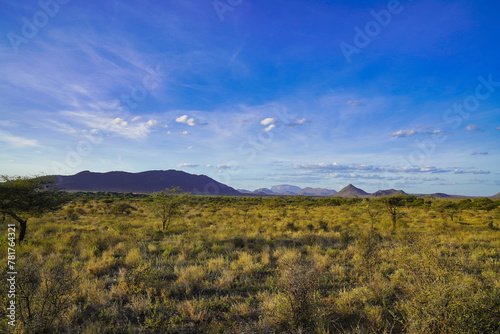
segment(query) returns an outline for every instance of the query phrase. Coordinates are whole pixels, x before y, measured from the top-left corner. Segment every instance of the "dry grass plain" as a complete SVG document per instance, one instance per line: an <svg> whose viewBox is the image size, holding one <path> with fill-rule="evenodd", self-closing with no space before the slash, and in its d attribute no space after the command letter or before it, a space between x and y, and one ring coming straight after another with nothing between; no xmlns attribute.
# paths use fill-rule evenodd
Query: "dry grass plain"
<svg viewBox="0 0 500 334"><path fill-rule="evenodd" d="M387 209L377 201L300 197L272 198L186 197L179 213L165 231L161 231L161 221L152 214L148 197L114 196L82 194L59 211L29 220L26 241L16 247L18 266L18 301L16 333L347 333L500 333L500 201L418 199L399 208L395 230ZM5 260L7 245L7 229L4 223L0 244ZM12 332L3 307L0 332ZM2 279L2 292L7 290L6 280ZM5 306L6 292L0 298Z"/></svg>

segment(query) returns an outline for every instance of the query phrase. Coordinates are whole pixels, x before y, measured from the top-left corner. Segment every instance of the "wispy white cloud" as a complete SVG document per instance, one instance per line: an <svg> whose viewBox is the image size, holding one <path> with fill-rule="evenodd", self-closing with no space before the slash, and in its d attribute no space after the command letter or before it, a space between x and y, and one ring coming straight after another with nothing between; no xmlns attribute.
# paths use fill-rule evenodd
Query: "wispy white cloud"
<svg viewBox="0 0 500 334"><path fill-rule="evenodd" d="M395 132L389 134L391 137L395 137L400 138L412 136L416 134L417 133L416 131L412 129L413 130L400 130L396 132Z"/></svg>
<svg viewBox="0 0 500 334"><path fill-rule="evenodd" d="M371 173L376 172L380 173L403 174L407 173L408 174L428 173L433 174L447 173L460 174L490 174L490 171L470 169L448 168L441 168L433 166L412 166L408 167L394 166L380 166L376 165L354 164L323 163L315 163L313 164L308 164L294 165L293 168L307 171L311 173Z"/></svg>
<svg viewBox="0 0 500 334"><path fill-rule="evenodd" d="M178 168L195 168L200 166L198 164L182 163L177 165Z"/></svg>
<svg viewBox="0 0 500 334"><path fill-rule="evenodd" d="M437 177L425 177L427 178L422 178L423 181L441 181L444 179Z"/></svg>
<svg viewBox="0 0 500 334"><path fill-rule="evenodd" d="M78 133L76 128L67 123L61 122L54 119L46 119L42 121L35 121L34 123L37 127L41 127L49 129L53 131L55 131L67 134L74 134Z"/></svg>
<svg viewBox="0 0 500 334"><path fill-rule="evenodd" d="M116 117L114 118L100 112L76 111L65 111L60 113L64 116L70 117L73 122L77 122L91 129L95 129L132 139L144 139L151 133L151 129L156 121L140 122L135 122L131 124L121 117Z"/></svg>
<svg viewBox="0 0 500 334"><path fill-rule="evenodd" d="M124 120L123 119L118 117L118 118L113 119L111 122L111 124L116 125L123 126L127 126L128 122Z"/></svg>
<svg viewBox="0 0 500 334"><path fill-rule="evenodd" d="M478 170L474 170L470 172L471 174L480 175L484 175L491 174L491 172L490 171Z"/></svg>
<svg viewBox="0 0 500 334"><path fill-rule="evenodd" d="M470 124L468 125L467 125L465 129L468 131L476 131L480 133L484 132L478 125L474 124Z"/></svg>
<svg viewBox="0 0 500 334"><path fill-rule="evenodd" d="M311 122L306 119L307 118L304 118L300 119L294 122L287 124L287 126L292 127L294 127L305 124L305 123L309 122Z"/></svg>
<svg viewBox="0 0 500 334"><path fill-rule="evenodd" d="M41 146L38 141L33 139L29 139L13 135L10 133L6 131L0 130L0 141L4 142L13 147L37 147Z"/></svg>
<svg viewBox="0 0 500 334"><path fill-rule="evenodd" d="M268 126L263 130L266 132L268 132L275 128L277 126L274 124L272 124Z"/></svg>
<svg viewBox="0 0 500 334"><path fill-rule="evenodd" d="M490 171L478 170L472 170L460 169L456 169L452 172L455 174L466 174L483 175L492 173Z"/></svg>
<svg viewBox="0 0 500 334"><path fill-rule="evenodd" d="M354 106L364 106L365 104L365 103L359 100L350 100L346 102L346 104Z"/></svg>
<svg viewBox="0 0 500 334"><path fill-rule="evenodd" d="M344 173L346 174L340 173L333 173L328 175L333 178L348 179L358 179L377 180L381 180L386 179L386 177L381 175L373 174L368 174L348 173Z"/></svg>
<svg viewBox="0 0 500 334"><path fill-rule="evenodd" d="M293 168L295 169L299 169L313 171L324 173L329 173L339 171L349 172L350 171L368 171L375 172L373 171L381 172L385 171L386 168L378 166L358 164L348 164L350 165L343 164L339 164L335 162L333 163L325 163L321 163L307 164L294 165Z"/></svg>
<svg viewBox="0 0 500 334"><path fill-rule="evenodd" d="M273 118L267 118L263 119L260 123L263 125L268 125L274 123L278 122L277 121L277 119Z"/></svg>
<svg viewBox="0 0 500 334"><path fill-rule="evenodd" d="M425 131L424 134L437 134L444 133L444 130L427 130L429 131Z"/></svg>
<svg viewBox="0 0 500 334"><path fill-rule="evenodd" d="M11 121L4 120L0 120L0 126L3 127L7 127L11 128L14 127L18 127L18 124L15 123Z"/></svg>
<svg viewBox="0 0 500 334"><path fill-rule="evenodd" d="M216 168L219 169L224 170L233 168L233 166L229 165L217 165Z"/></svg>

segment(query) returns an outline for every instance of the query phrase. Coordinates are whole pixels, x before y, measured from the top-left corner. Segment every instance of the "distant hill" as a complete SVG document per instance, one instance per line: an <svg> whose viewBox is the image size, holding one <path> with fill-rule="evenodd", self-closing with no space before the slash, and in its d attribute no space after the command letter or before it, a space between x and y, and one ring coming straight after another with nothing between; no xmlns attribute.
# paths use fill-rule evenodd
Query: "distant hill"
<svg viewBox="0 0 500 334"><path fill-rule="evenodd" d="M345 197L349 198L360 197L366 197L370 195L371 194L366 193L364 190L357 188L351 184L349 184L349 185L345 187L334 196L339 197Z"/></svg>
<svg viewBox="0 0 500 334"><path fill-rule="evenodd" d="M432 194L426 195L430 197L447 198L451 198L453 197L449 195L444 193L434 193Z"/></svg>
<svg viewBox="0 0 500 334"><path fill-rule="evenodd" d="M380 190L376 192L371 194L372 197L388 196L395 195L408 195L402 190L388 189L390 190Z"/></svg>
<svg viewBox="0 0 500 334"><path fill-rule="evenodd" d="M281 194L288 193L293 194L297 194L301 189L301 188L297 186L290 185L284 184L286 185L278 185L272 186L270 190L274 193Z"/></svg>
<svg viewBox="0 0 500 334"><path fill-rule="evenodd" d="M261 188L259 189L258 189L252 192L254 194L275 194L271 189L267 188Z"/></svg>
<svg viewBox="0 0 500 334"><path fill-rule="evenodd" d="M70 191L106 191L119 192L150 193L165 190L166 188L179 187L182 192L189 192L195 194L220 195L242 195L238 191L228 186L218 182L204 175L197 175L175 170L168 170L166 171L149 171L137 173L132 173L117 171L102 173L96 173L88 171L84 171L71 176L56 176L56 184L59 188Z"/></svg>
<svg viewBox="0 0 500 334"><path fill-rule="evenodd" d="M297 192L297 194L309 196L331 196L337 194L336 190L332 190L321 188L316 188L306 187Z"/></svg>
<svg viewBox="0 0 500 334"><path fill-rule="evenodd" d="M332 190L320 188L313 188L307 187L303 189L297 186L285 184L286 185L275 185L270 188L263 188L257 189L253 191L249 191L244 189L237 189L242 193L246 194L259 195L280 195L293 196L297 195L314 196L331 196L337 193L335 190Z"/></svg>
<svg viewBox="0 0 500 334"><path fill-rule="evenodd" d="M450 199L473 198L474 196L451 195L444 193L422 194L413 194L407 193L403 190L390 189L384 190L379 190L373 193L368 193L361 189L354 186L355 185L350 184L338 192L332 190L321 188L313 188L309 187L303 188L291 185L286 184L282 185L275 185L270 188L261 188L254 191L250 191L242 189L237 190L242 193L251 195L264 196L262 195L271 196L293 196L297 195L312 196L321 196L325 197L332 196L349 198L356 197L364 198L362 197L374 198L383 196L404 195L422 197L433 197L437 198ZM500 199L500 193L488 198L493 199Z"/></svg>

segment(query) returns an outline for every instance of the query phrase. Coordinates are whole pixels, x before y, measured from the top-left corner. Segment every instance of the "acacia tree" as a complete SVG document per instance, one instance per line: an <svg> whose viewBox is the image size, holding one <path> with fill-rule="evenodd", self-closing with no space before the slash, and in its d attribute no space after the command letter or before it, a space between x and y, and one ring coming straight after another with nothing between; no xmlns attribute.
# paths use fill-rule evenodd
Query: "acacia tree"
<svg viewBox="0 0 500 334"><path fill-rule="evenodd" d="M374 230L374 225L377 220L380 213L382 209L382 206L376 201L370 201L369 197L364 199L364 204L362 207L363 211L367 214L370 219L371 225L371 229Z"/></svg>
<svg viewBox="0 0 500 334"><path fill-rule="evenodd" d="M18 241L22 242L25 236L27 227L27 222L30 217L35 217L47 212L58 210L67 201L67 197L59 192L55 187L55 179L52 177L16 177L0 176L1 183L0 184L0 213L2 216L2 222L4 222L6 216L9 216L18 222L20 227Z"/></svg>
<svg viewBox="0 0 500 334"><path fill-rule="evenodd" d="M176 187L162 191L153 193L152 197L151 206L154 215L162 220L162 230L168 228L173 218L180 216L182 212L181 208L187 197L186 194L179 195L180 188Z"/></svg>
<svg viewBox="0 0 500 334"><path fill-rule="evenodd" d="M382 202L385 206L391 217L393 231L394 229L395 231L396 227L397 220L401 214L399 208L406 205L410 199L410 197L409 196L401 195L395 195L391 196L384 196L379 198L378 200Z"/></svg>
<svg viewBox="0 0 500 334"><path fill-rule="evenodd" d="M243 224L247 223L246 222L247 216L247 214L250 209L250 203L246 200L248 199L244 199L242 203L239 205L240 209L243 213Z"/></svg>
<svg viewBox="0 0 500 334"><path fill-rule="evenodd" d="M446 200L441 200L443 201L438 201L434 203L434 206L436 210L440 213L444 220L446 219L446 216L449 216L452 222L454 221L454 217L458 212L458 206L457 202L450 201Z"/></svg>

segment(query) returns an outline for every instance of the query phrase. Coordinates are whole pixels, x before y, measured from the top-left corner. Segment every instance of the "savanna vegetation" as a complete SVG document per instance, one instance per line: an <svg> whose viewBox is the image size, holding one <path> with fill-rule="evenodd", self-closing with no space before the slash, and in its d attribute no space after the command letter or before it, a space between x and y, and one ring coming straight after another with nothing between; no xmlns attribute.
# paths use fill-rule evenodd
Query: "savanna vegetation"
<svg viewBox="0 0 500 334"><path fill-rule="evenodd" d="M0 331L20 333L376 333L500 333L500 202L488 199L452 200L406 197L367 199L315 198L307 197L210 197L181 195L166 193L151 195L96 193L76 193L63 207L29 218L25 241L16 246L17 266L17 324L14 330L7 324L5 307L1 309ZM0 248L5 260L7 247L7 223L17 223L14 216L5 214L1 226ZM1 279L1 291L8 290L6 279ZM1 293L0 300L6 306L7 293ZM3 266L4 277L8 270Z"/></svg>

